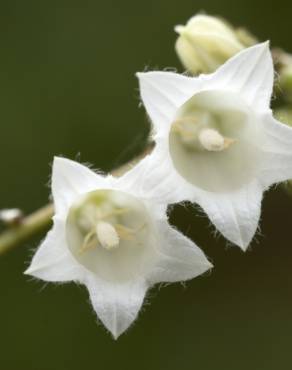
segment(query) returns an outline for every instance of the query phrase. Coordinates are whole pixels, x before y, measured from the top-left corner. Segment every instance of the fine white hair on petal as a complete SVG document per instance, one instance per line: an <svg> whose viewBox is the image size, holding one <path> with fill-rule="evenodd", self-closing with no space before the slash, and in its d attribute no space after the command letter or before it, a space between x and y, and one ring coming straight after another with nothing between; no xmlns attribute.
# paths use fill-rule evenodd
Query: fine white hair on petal
<svg viewBox="0 0 292 370"><path fill-rule="evenodd" d="M278 121L270 114L266 114L264 117L264 122L263 127L265 138L265 144L261 149L263 153L263 159L259 176L262 180L267 188L273 184L291 179L292 179L292 128Z"/></svg>
<svg viewBox="0 0 292 370"><path fill-rule="evenodd" d="M116 340L122 333L128 329L130 325L134 322L142 305L147 289L146 283L142 280L120 283L102 280L92 274L87 274L86 285L88 289L92 305L98 317L109 331L110 331Z"/></svg>
<svg viewBox="0 0 292 370"><path fill-rule="evenodd" d="M263 191L263 184L258 180L254 180L254 181L235 191L227 193L218 193L202 192L199 200L196 199L197 203L203 208L214 225L228 240L237 245L244 251L246 250L252 239L257 229L259 221Z"/></svg>
<svg viewBox="0 0 292 370"><path fill-rule="evenodd" d="M120 334L122 334L134 322L143 303L144 298L148 288L159 282L176 282L185 281L196 277L211 269L212 265L208 260L202 251L190 240L174 229L165 221L160 221L156 226L159 231L160 236L156 241L156 250L157 254L152 266L142 276L134 278L130 281L111 281L102 279L96 275L88 274L86 278L85 283L89 291L91 301L98 317L112 334L116 340Z"/></svg>
<svg viewBox="0 0 292 370"><path fill-rule="evenodd" d="M189 99L198 92L206 90L218 90L223 89L239 92L243 96L247 103L252 105L257 111L263 111L269 108L270 101L273 87L274 71L273 64L268 41L243 50L231 58L214 73L209 75L201 75L195 78L169 72L155 72L137 73L140 85L140 91L142 100L154 126L155 132L158 136L165 134L168 131L178 109Z"/></svg>
<svg viewBox="0 0 292 370"><path fill-rule="evenodd" d="M265 126L264 114L270 114L270 103L273 87L274 71L272 58L268 41L243 50L231 58L214 73L193 78L166 72L150 72L138 75L140 81L141 95L146 109L153 123L155 130L156 147L152 155L147 159L147 168L144 173L145 183L150 184L146 188L170 203L186 200L194 201L203 208L217 228L225 237L245 250L255 234L259 220L263 192L270 184L291 177L291 141L284 138L286 132L290 138L290 128L280 128L279 124L270 122ZM222 168L218 167L223 154L215 164L214 177L210 176L212 184L199 181L188 183L185 176L175 168L173 158L170 154L169 136L171 125L183 106L202 93L206 93L206 106L199 107L208 109L211 103L208 95L215 92L219 94L218 109L233 111L228 117L243 117L242 123L248 123L231 148ZM235 105L230 107L220 103L225 100L219 97L224 93L234 96ZM197 169L193 161L187 165L183 161L182 168L187 170L192 167L199 174L214 172ZM222 186L217 190L217 183L221 184L220 173L227 173L231 176L222 176L230 186ZM242 169L241 176L236 176L232 173L233 167ZM246 147L248 156L242 157L241 153ZM239 166L230 166L238 160ZM237 110L245 114L235 115ZM217 175L218 181L212 181ZM211 109L216 110L216 103Z"/></svg>
<svg viewBox="0 0 292 370"><path fill-rule="evenodd" d="M74 161L60 157L55 157L53 162L52 181L52 193L54 201L55 210L58 215L59 212L63 213L67 211L69 207L78 195L100 188L107 187L108 185L107 178L99 175L85 166Z"/></svg>
<svg viewBox="0 0 292 370"><path fill-rule="evenodd" d="M168 205L174 203L183 201L194 195L194 190L177 172L173 170L173 165L170 158L167 145L163 142L159 142L155 147L150 155L148 155L143 159L134 167L119 179L116 179L118 186L125 191L133 192L137 196L157 204L157 211L159 211L158 206L159 204L162 218L165 218L165 211Z"/></svg>
<svg viewBox="0 0 292 370"><path fill-rule="evenodd" d="M243 50L231 58L214 73L210 75L210 79L207 81L208 89L223 89L232 90L240 93L245 98L246 102L252 106L256 111L265 111L269 109L271 97L273 92L274 70L272 58L269 46L269 42L265 42Z"/></svg>
<svg viewBox="0 0 292 370"><path fill-rule="evenodd" d="M39 247L34 256L29 267L25 272L25 274L30 275L45 281L54 282L81 281L84 274L84 269L75 262L66 245L65 230L64 223L56 218L53 227L48 233L46 237Z"/></svg>
<svg viewBox="0 0 292 370"><path fill-rule="evenodd" d="M158 226L163 238L157 248L159 254L159 258L149 275L148 279L152 284L160 282L177 282L192 279L204 273L213 267L201 249L192 241L181 233L172 228L167 222L161 221Z"/></svg>
<svg viewBox="0 0 292 370"><path fill-rule="evenodd" d="M171 282L191 279L208 270L211 266L204 254L196 245L173 229L167 222L166 208L167 203L160 193L155 195L155 189L145 188L146 175L138 181L140 170L126 175L127 179L103 178L80 164L64 159L55 159L52 186L54 199L58 206L53 227L37 251L26 273L46 281L74 281L83 283L87 286L92 304L99 318L115 338L127 329L136 318L141 307L147 290L152 285L159 282ZM115 232L120 245L115 248L102 248L96 241L106 234L105 246L117 245L108 239ZM92 230L91 225L102 216L103 212L107 225L103 224L102 230ZM151 178L151 173L147 169L147 175ZM160 202L156 201L160 196ZM100 207L104 202L104 208ZM117 217L120 213L122 218Z"/></svg>
<svg viewBox="0 0 292 370"><path fill-rule="evenodd" d="M169 130L171 124L175 116L177 109L182 105L195 93L201 89L202 85L201 78L192 78L170 72L149 72L145 73L136 73L139 80L141 97L147 112L154 126L155 133L158 135Z"/></svg>

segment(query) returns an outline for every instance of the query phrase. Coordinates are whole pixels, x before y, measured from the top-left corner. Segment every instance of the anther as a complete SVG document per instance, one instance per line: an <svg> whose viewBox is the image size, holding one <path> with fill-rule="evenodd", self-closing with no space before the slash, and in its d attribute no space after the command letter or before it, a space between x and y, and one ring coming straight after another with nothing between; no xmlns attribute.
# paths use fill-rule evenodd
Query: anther
<svg viewBox="0 0 292 370"><path fill-rule="evenodd" d="M200 131L198 137L200 143L204 148L205 149L209 151L221 151L228 148L229 146L233 144L235 140L222 136L217 130L208 128Z"/></svg>
<svg viewBox="0 0 292 370"><path fill-rule="evenodd" d="M119 240L120 242L119 236L114 226L107 222L101 221L97 223L96 228L96 235L98 240L102 247L103 247L108 250L110 250L118 247L119 245Z"/></svg>

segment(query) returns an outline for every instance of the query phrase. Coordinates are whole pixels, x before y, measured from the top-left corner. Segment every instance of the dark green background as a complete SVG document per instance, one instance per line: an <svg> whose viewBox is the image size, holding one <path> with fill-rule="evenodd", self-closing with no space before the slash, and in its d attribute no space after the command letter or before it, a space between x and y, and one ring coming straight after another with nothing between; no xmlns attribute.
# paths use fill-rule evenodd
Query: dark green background
<svg viewBox="0 0 292 370"><path fill-rule="evenodd" d="M199 10L222 15L235 24L248 26L261 40L270 39L274 45L281 45L292 52L291 27L291 1L270 2L257 0L169 1L160 0L134 1L129 0L103 1L52 1L12 0L0 3L0 171L1 175L0 208L18 206L29 212L47 202L49 192L48 183L52 158L60 154L73 159L80 155L80 160L90 162L100 169L107 170L127 160L142 147L148 126L143 109L139 109L139 96L134 72L150 68L181 67L173 50L175 36L173 29L175 24L182 23ZM222 237L214 238L207 218L197 217L192 209L176 209L171 219L202 247L216 266L213 272L188 283L186 288L179 284L152 290L148 297L148 302L134 326L116 342L96 322L85 289L71 284L60 286L32 281L22 274L39 240L34 240L0 258L0 369L7 370L143 369L258 370L284 370L292 368L291 348L292 336L292 200L279 188L270 191L264 199L261 232L248 253L244 254L236 247L228 247Z"/></svg>

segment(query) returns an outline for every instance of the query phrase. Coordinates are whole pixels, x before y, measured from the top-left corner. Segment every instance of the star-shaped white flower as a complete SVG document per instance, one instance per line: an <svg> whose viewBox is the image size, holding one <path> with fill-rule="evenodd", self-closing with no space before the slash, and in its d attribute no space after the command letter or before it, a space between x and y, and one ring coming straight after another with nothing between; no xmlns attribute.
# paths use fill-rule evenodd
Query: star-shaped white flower
<svg viewBox="0 0 292 370"><path fill-rule="evenodd" d="M116 339L135 319L142 305L147 289L159 282L173 282L191 279L203 273L212 267L202 251L190 240L174 229L167 223L166 205L152 202L151 197L142 191L135 169L120 178L110 176L104 177L84 166L73 161L58 157L54 159L52 179L52 192L55 208L54 225L32 259L31 265L25 273L46 281L57 282L75 281L87 285L92 304L99 318Z"/></svg>
<svg viewBox="0 0 292 370"><path fill-rule="evenodd" d="M195 202L203 208L216 227L225 237L245 250L256 232L259 220L261 203L263 192L272 184L292 178L292 129L275 120L270 109L270 103L273 87L274 70L268 42L244 50L228 61L214 73L193 78L169 72L156 72L138 73L142 100L153 124L154 138L156 142L156 147L153 153L144 160L142 175L154 181L143 182L145 186L153 186L159 176L161 180L160 190L155 187L156 195L163 194L171 203L187 200Z"/></svg>

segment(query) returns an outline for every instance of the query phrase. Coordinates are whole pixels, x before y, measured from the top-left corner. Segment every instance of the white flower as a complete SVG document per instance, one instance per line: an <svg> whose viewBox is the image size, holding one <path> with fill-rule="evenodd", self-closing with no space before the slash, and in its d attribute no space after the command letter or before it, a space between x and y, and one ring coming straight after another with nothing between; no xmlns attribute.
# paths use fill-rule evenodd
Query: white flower
<svg viewBox="0 0 292 370"><path fill-rule="evenodd" d="M26 273L46 281L59 282L73 281L85 284L88 288L92 304L99 318L116 339L135 319L141 307L147 289L157 282L173 282L194 278L212 267L201 250L190 240L175 230L167 223L166 206L152 202L148 195L142 192L138 177L134 169L121 178L105 177L97 174L81 164L62 158L55 158L53 167L52 190L55 208L54 225L34 256L31 264Z"/></svg>
<svg viewBox="0 0 292 370"><path fill-rule="evenodd" d="M175 47L178 55L185 67L194 74L201 72L212 72L228 59L246 47L238 39L235 30L228 26L227 23L216 17L201 14L193 17L189 20L185 26L179 25L175 27L175 31L179 34Z"/></svg>
<svg viewBox="0 0 292 370"><path fill-rule="evenodd" d="M156 186L155 191L157 195L164 194L170 202L189 200L197 203L203 208L217 228L225 237L245 250L255 233L258 225L263 191L272 184L292 178L292 129L275 120L269 107L273 86L273 65L268 43L263 43L244 50L228 61L213 74L192 78L169 72L157 72L139 73L141 96L147 111L153 123L156 148L153 153L143 161L143 176L153 176L155 182L160 175L161 180L160 191ZM144 181L145 186L153 187L154 183Z"/></svg>

